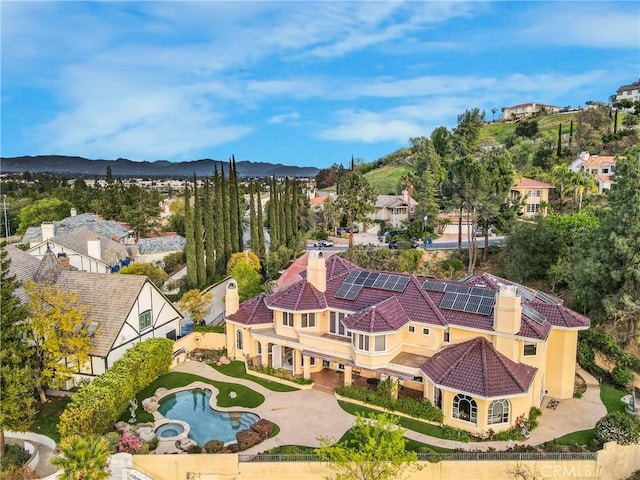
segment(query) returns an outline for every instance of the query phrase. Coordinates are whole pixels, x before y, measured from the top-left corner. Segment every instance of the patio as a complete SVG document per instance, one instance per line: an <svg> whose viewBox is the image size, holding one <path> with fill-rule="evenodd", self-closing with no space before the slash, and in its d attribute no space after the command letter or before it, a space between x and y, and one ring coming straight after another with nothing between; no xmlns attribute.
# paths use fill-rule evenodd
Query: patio
<svg viewBox="0 0 640 480"><path fill-rule="evenodd" d="M320 391L331 393L338 387L344 384L344 372L328 369L324 369L311 375L313 382L313 388ZM378 379L373 377L367 377L359 375L354 372L352 385L368 389L375 392L377 388ZM413 398L420 398L424 395L422 391L400 386L399 395L400 398L406 397Z"/></svg>

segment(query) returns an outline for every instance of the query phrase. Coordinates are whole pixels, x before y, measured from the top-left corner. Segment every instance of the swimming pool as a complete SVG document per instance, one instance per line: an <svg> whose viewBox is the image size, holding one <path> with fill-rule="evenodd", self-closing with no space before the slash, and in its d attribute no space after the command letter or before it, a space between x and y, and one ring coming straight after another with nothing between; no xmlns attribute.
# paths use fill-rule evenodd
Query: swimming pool
<svg viewBox="0 0 640 480"><path fill-rule="evenodd" d="M189 436L201 446L210 440L215 439L225 442L235 441L237 432L248 428L260 419L258 415L248 412L221 412L210 408L211 390L195 389L174 393L160 400L158 410L165 418L184 421L189 424L190 428Z"/></svg>

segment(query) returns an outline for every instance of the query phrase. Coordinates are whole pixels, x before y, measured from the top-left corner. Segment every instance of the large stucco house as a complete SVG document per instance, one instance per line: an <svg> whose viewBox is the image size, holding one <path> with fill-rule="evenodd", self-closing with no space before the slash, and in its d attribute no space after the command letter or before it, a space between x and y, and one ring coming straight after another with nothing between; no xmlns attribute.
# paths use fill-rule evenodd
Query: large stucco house
<svg viewBox="0 0 640 480"><path fill-rule="evenodd" d="M271 295L262 294L239 305L236 281L230 280L226 288L227 349L229 357L288 370L293 374L316 379L332 372L346 385L365 379L392 379L394 384L429 399L443 411L445 424L483 435L490 429L498 432L516 425L517 418L550 398L561 400L573 397L578 330L589 328L589 319L563 306L562 301L489 274L473 276L461 281L448 281L415 275L365 270L337 256L325 259L322 251L312 251L302 280Z"/></svg>
<svg viewBox="0 0 640 480"><path fill-rule="evenodd" d="M519 215L525 217L532 217L538 215L546 216L548 214L549 192L555 186L533 179L523 177L517 178L510 190L510 199L514 202L521 202Z"/></svg>

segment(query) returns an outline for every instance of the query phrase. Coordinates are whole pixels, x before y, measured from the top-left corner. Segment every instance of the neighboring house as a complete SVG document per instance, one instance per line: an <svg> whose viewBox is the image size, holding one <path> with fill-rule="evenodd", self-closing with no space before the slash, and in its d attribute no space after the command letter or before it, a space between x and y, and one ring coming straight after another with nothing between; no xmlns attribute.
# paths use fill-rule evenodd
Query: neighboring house
<svg viewBox="0 0 640 480"><path fill-rule="evenodd" d="M375 212L371 218L376 221L384 221L394 228L398 228L402 227L404 223L413 220L418 202L410 196L407 190L403 190L401 195L378 195L375 206Z"/></svg>
<svg viewBox="0 0 640 480"><path fill-rule="evenodd" d="M549 201L549 190L555 186L536 180L522 177L517 179L510 192L510 197L513 202L523 202L521 208L520 215L524 217L532 217L539 214L546 216L548 212L547 205Z"/></svg>
<svg viewBox="0 0 640 480"><path fill-rule="evenodd" d="M420 276L362 269L338 256L325 259L322 251L310 251L308 259L306 278L271 295L263 293L240 304L235 280L228 281L225 295L227 348L229 357L286 370L292 374L319 380L335 371L346 386L366 378L368 384L390 378L394 397L402 384L404 394L412 392L429 400L442 410L445 424L481 435L489 430L500 431L515 427L520 416L543 404L545 397L559 400L573 398L578 331L589 328L589 319L563 306L561 300L486 273L455 282Z"/></svg>
<svg viewBox="0 0 640 480"><path fill-rule="evenodd" d="M42 242L57 236L66 235L81 230L89 230L100 236L112 239L120 243L127 244L131 244L135 243L134 232L125 225L121 223L111 220L105 220L95 215L87 213L77 215L73 214L74 210L72 208L72 215L60 221L52 222L45 222L39 227L29 227L23 236L22 243L27 243L32 247Z"/></svg>
<svg viewBox="0 0 640 480"><path fill-rule="evenodd" d="M630 84L621 86L617 89L616 94L616 101L627 100L634 101L640 101L640 80L639 80Z"/></svg>
<svg viewBox="0 0 640 480"><path fill-rule="evenodd" d="M512 120L529 117L542 112L549 114L550 113L556 113L560 111L560 107L535 103L528 103L507 107L502 107L502 120Z"/></svg>
<svg viewBox="0 0 640 480"><path fill-rule="evenodd" d="M601 195L605 189L610 189L613 182L613 178L616 162L616 156L607 156L591 155L585 151L580 153L578 159L574 160L569 167L570 170L576 172L585 171L593 175L595 180L598 185L598 190Z"/></svg>
<svg viewBox="0 0 640 480"><path fill-rule="evenodd" d="M87 229L83 229L69 234L57 236L42 242L28 249L27 253L42 259L46 252L50 250L57 255L62 263L66 262L75 269L92 273L110 273L119 271L121 267L129 265L131 258L135 256L135 247L131 245L127 246L105 237L100 236Z"/></svg>
<svg viewBox="0 0 640 480"><path fill-rule="evenodd" d="M186 247L186 239L180 235L174 234L148 238L139 238L137 244L137 254L136 261L149 263L162 262L167 255L184 251Z"/></svg>
<svg viewBox="0 0 640 480"><path fill-rule="evenodd" d="M10 270L20 282L28 281L41 282L53 285L67 292L73 292L78 296L80 303L88 309L87 320L93 333L89 363L82 368L77 376L76 381L84 377L92 378L103 373L133 345L149 338L176 338L182 316L174 306L146 276L136 275L118 275L82 272L65 269L53 252L48 252L40 259L9 245L7 249L11 261ZM27 300L21 287L16 294L23 301Z"/></svg>

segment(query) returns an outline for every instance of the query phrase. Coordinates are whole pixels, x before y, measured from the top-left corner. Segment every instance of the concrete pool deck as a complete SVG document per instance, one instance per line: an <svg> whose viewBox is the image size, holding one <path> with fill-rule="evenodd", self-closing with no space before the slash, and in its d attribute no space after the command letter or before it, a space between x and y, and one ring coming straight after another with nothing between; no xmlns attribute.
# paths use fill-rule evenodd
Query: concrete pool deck
<svg viewBox="0 0 640 480"><path fill-rule="evenodd" d="M245 454L255 454L283 445L319 446L318 436L323 436L338 440L354 423L355 417L342 410L334 395L316 390L310 389L291 392L275 392L249 380L226 376L205 363L187 361L175 367L172 371L195 374L209 379L244 385L262 394L266 401L256 409L237 407L257 414L277 424L280 428L278 435L241 453ZM578 367L576 372L586 381L587 389L580 400L576 398L561 400L555 409L545 408L549 400L546 396L541 407L543 414L539 419L540 426L532 432L527 440L506 442L492 441L467 443L433 437L409 430L405 433L406 437L423 443L449 449L480 450L496 449L501 450L517 445L536 445L553 440L569 433L593 428L598 420L607 413L600 399L600 387L598 381L592 376Z"/></svg>

